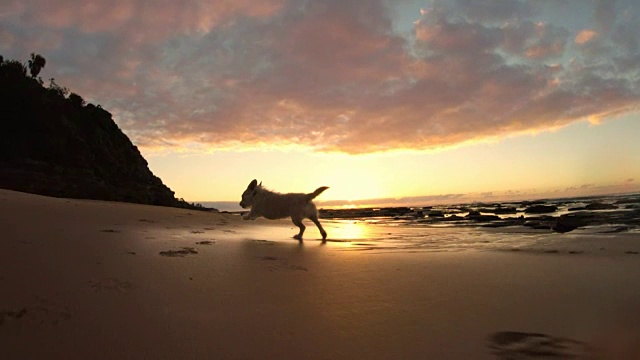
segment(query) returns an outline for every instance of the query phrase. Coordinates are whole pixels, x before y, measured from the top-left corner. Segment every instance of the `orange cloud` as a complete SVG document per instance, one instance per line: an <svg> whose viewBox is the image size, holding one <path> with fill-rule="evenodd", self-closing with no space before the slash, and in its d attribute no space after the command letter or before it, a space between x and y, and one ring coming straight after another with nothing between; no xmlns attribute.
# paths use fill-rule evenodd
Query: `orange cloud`
<svg viewBox="0 0 640 360"><path fill-rule="evenodd" d="M586 43L590 41L595 37L598 35L596 31L586 29L581 31L580 31L576 36L574 40L575 43L581 45Z"/></svg>

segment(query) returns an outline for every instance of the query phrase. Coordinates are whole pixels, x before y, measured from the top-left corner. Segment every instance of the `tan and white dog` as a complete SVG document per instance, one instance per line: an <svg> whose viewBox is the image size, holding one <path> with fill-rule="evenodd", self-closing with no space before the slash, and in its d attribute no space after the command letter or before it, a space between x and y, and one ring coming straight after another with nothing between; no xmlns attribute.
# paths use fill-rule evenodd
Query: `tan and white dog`
<svg viewBox="0 0 640 360"><path fill-rule="evenodd" d="M319 222L317 209L312 200L329 187L320 187L313 192L308 194L298 193L290 193L282 194L266 189L254 179L248 186L242 195L240 206L245 209L252 208L248 214L243 215L243 219L248 220L253 220L261 216L270 219L278 219L290 217L293 223L300 228L299 234L292 236L301 242L303 234L306 228L302 221L305 218L312 220L318 228L323 238L323 243L326 242L327 234Z"/></svg>

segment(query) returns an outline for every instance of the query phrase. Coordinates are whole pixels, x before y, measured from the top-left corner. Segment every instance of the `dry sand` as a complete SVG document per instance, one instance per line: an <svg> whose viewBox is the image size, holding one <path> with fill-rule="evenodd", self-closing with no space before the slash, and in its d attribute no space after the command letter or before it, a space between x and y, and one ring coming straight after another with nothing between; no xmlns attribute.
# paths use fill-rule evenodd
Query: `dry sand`
<svg viewBox="0 0 640 360"><path fill-rule="evenodd" d="M380 240L377 247L367 247L369 239L384 234L391 240L404 230L391 227L364 230L339 222L326 222L329 238L334 240L322 246L316 228L308 226L304 245L290 238L296 231L288 221L243 221L239 216L148 206L94 201L59 199L0 190L0 359L435 359L558 358L563 355L577 358L640 359L640 255L618 251L599 253L589 250L581 254L483 250L471 248L454 251L389 251ZM640 240L638 236L615 237L620 249L638 250ZM440 235L435 229L422 229L435 239Z"/></svg>

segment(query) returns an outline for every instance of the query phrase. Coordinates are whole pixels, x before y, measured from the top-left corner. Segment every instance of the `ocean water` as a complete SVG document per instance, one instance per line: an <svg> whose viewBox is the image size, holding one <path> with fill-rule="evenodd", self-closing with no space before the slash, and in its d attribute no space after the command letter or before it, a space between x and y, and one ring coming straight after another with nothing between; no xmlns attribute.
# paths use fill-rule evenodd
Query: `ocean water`
<svg viewBox="0 0 640 360"><path fill-rule="evenodd" d="M640 194L628 194L621 196L603 196L597 197L483 204L479 203L410 208L376 208L321 211L321 222L329 234L328 245L339 250L365 252L373 254L380 252L432 252L478 250L496 250L575 255L583 254L602 255L622 254L633 255L640 253ZM289 238L298 230L290 221L285 219L269 231L271 240L296 241ZM553 230L560 218L579 216L582 223L574 229L562 232ZM318 230L310 221L306 221L305 244L310 245L320 241ZM541 214L526 212L534 206L550 206L549 211ZM267 224L266 220L255 225Z"/></svg>

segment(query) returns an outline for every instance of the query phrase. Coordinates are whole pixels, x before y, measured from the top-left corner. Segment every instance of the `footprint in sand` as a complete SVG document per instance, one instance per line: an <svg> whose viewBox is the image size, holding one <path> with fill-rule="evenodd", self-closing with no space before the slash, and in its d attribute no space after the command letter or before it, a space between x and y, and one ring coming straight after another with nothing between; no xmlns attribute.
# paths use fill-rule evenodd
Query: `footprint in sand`
<svg viewBox="0 0 640 360"><path fill-rule="evenodd" d="M216 243L217 242L213 241L205 240L207 241L201 241L195 243L198 245L211 245Z"/></svg>
<svg viewBox="0 0 640 360"><path fill-rule="evenodd" d="M572 339L562 338L540 333L530 333L510 331L503 331L492 334L488 340L488 346L492 354L496 355L497 359L536 359L559 358L583 358L589 353L586 343Z"/></svg>
<svg viewBox="0 0 640 360"><path fill-rule="evenodd" d="M0 326L7 325L20 322L29 325L58 325L61 321L70 319L72 314L68 307L58 304L55 302L36 295L35 302L28 306L10 310L0 309Z"/></svg>
<svg viewBox="0 0 640 360"><path fill-rule="evenodd" d="M271 256L265 256L260 258L261 260L270 261L278 261L272 265L268 266L269 271L285 270L296 271L308 271L308 269L302 266L289 264L288 259L281 259Z"/></svg>
<svg viewBox="0 0 640 360"><path fill-rule="evenodd" d="M254 243L260 245L275 245L275 243L274 241L264 240L250 240Z"/></svg>
<svg viewBox="0 0 640 360"><path fill-rule="evenodd" d="M98 280L94 279L89 280L88 285L91 288L96 291L116 291L122 293L129 292L133 286L131 282L119 280L119 279L111 277L112 278L107 278Z"/></svg>
<svg viewBox="0 0 640 360"><path fill-rule="evenodd" d="M198 254L197 250L195 248L191 247L183 247L179 250L173 250L161 251L158 253L162 256L171 257L183 257L188 255L197 254Z"/></svg>
<svg viewBox="0 0 640 360"><path fill-rule="evenodd" d="M19 310L0 310L0 326L2 326L5 322L5 318L8 322L8 320L13 319L21 319L27 312L27 308L25 307L26 308L22 308Z"/></svg>
<svg viewBox="0 0 640 360"><path fill-rule="evenodd" d="M111 233L117 233L121 232L119 230L109 229L102 229L104 230L100 230L100 232Z"/></svg>

